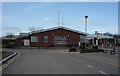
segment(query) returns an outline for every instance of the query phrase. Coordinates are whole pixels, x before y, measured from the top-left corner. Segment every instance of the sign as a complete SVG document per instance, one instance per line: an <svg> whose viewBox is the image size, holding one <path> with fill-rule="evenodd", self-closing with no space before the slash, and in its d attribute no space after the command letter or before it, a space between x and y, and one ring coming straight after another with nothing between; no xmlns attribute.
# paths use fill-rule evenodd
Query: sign
<svg viewBox="0 0 120 76"><path fill-rule="evenodd" d="M118 39L118 44L120 44L120 39Z"/></svg>
<svg viewBox="0 0 120 76"><path fill-rule="evenodd" d="M80 35L80 42L87 42L87 40L85 35Z"/></svg>
<svg viewBox="0 0 120 76"><path fill-rule="evenodd" d="M80 42L78 42L79 47L80 46Z"/></svg>

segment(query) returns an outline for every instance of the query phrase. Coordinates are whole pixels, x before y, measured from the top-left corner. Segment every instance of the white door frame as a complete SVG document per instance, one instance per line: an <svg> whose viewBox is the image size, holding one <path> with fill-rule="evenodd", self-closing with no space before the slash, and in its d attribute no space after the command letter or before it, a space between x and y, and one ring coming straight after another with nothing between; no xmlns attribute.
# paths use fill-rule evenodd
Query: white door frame
<svg viewBox="0 0 120 76"><path fill-rule="evenodd" d="M30 40L28 39L24 39L24 46L30 46Z"/></svg>

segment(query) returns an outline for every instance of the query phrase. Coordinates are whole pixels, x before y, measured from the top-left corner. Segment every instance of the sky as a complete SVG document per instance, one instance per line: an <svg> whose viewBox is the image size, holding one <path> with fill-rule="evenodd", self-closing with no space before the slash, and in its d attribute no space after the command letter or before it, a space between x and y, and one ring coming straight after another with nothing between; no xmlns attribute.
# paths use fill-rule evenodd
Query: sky
<svg viewBox="0 0 120 76"><path fill-rule="evenodd" d="M58 13L56 12L60 11L60 15L59 13L60 19L60 24L59 26L67 27L72 29L80 31L85 32L85 20L84 18L87 14L88 18L87 33L92 34L96 31L97 31L100 33L104 33L109 32L113 34L117 34L118 32L118 2L2 2L2 19L0 16L0 20L2 20L2 34L3 36L7 34L5 33L14 33L12 34L26 33L30 32L29 29L29 27L33 26L37 28L41 28L45 29L54 27L58 27ZM62 26L62 20L64 24Z"/></svg>

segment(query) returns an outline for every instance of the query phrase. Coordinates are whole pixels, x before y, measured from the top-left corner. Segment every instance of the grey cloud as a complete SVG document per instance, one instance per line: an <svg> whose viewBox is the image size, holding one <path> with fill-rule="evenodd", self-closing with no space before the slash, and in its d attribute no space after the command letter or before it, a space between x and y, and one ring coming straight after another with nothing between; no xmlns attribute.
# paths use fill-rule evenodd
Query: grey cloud
<svg viewBox="0 0 120 76"><path fill-rule="evenodd" d="M88 25L91 26L107 26L110 25L105 23L99 22L97 22L89 18L88 21ZM82 18L77 20L79 20L79 23L77 24L81 25L85 25L85 20L86 19Z"/></svg>
<svg viewBox="0 0 120 76"><path fill-rule="evenodd" d="M49 18L45 17L46 18L37 18L38 21L43 21L53 23L57 24L57 21L53 20Z"/></svg>
<svg viewBox="0 0 120 76"><path fill-rule="evenodd" d="M2 29L2 31L7 31L10 32L8 31L17 32L21 32L21 29L17 27L13 27L3 26Z"/></svg>

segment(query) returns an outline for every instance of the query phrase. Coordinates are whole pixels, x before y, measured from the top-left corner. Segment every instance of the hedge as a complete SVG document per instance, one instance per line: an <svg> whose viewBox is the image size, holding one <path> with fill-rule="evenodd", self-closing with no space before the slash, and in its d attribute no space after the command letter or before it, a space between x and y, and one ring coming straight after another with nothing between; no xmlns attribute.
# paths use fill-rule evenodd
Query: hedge
<svg viewBox="0 0 120 76"><path fill-rule="evenodd" d="M79 52L81 53L85 53L98 52L103 52L105 50L99 49L83 49Z"/></svg>

